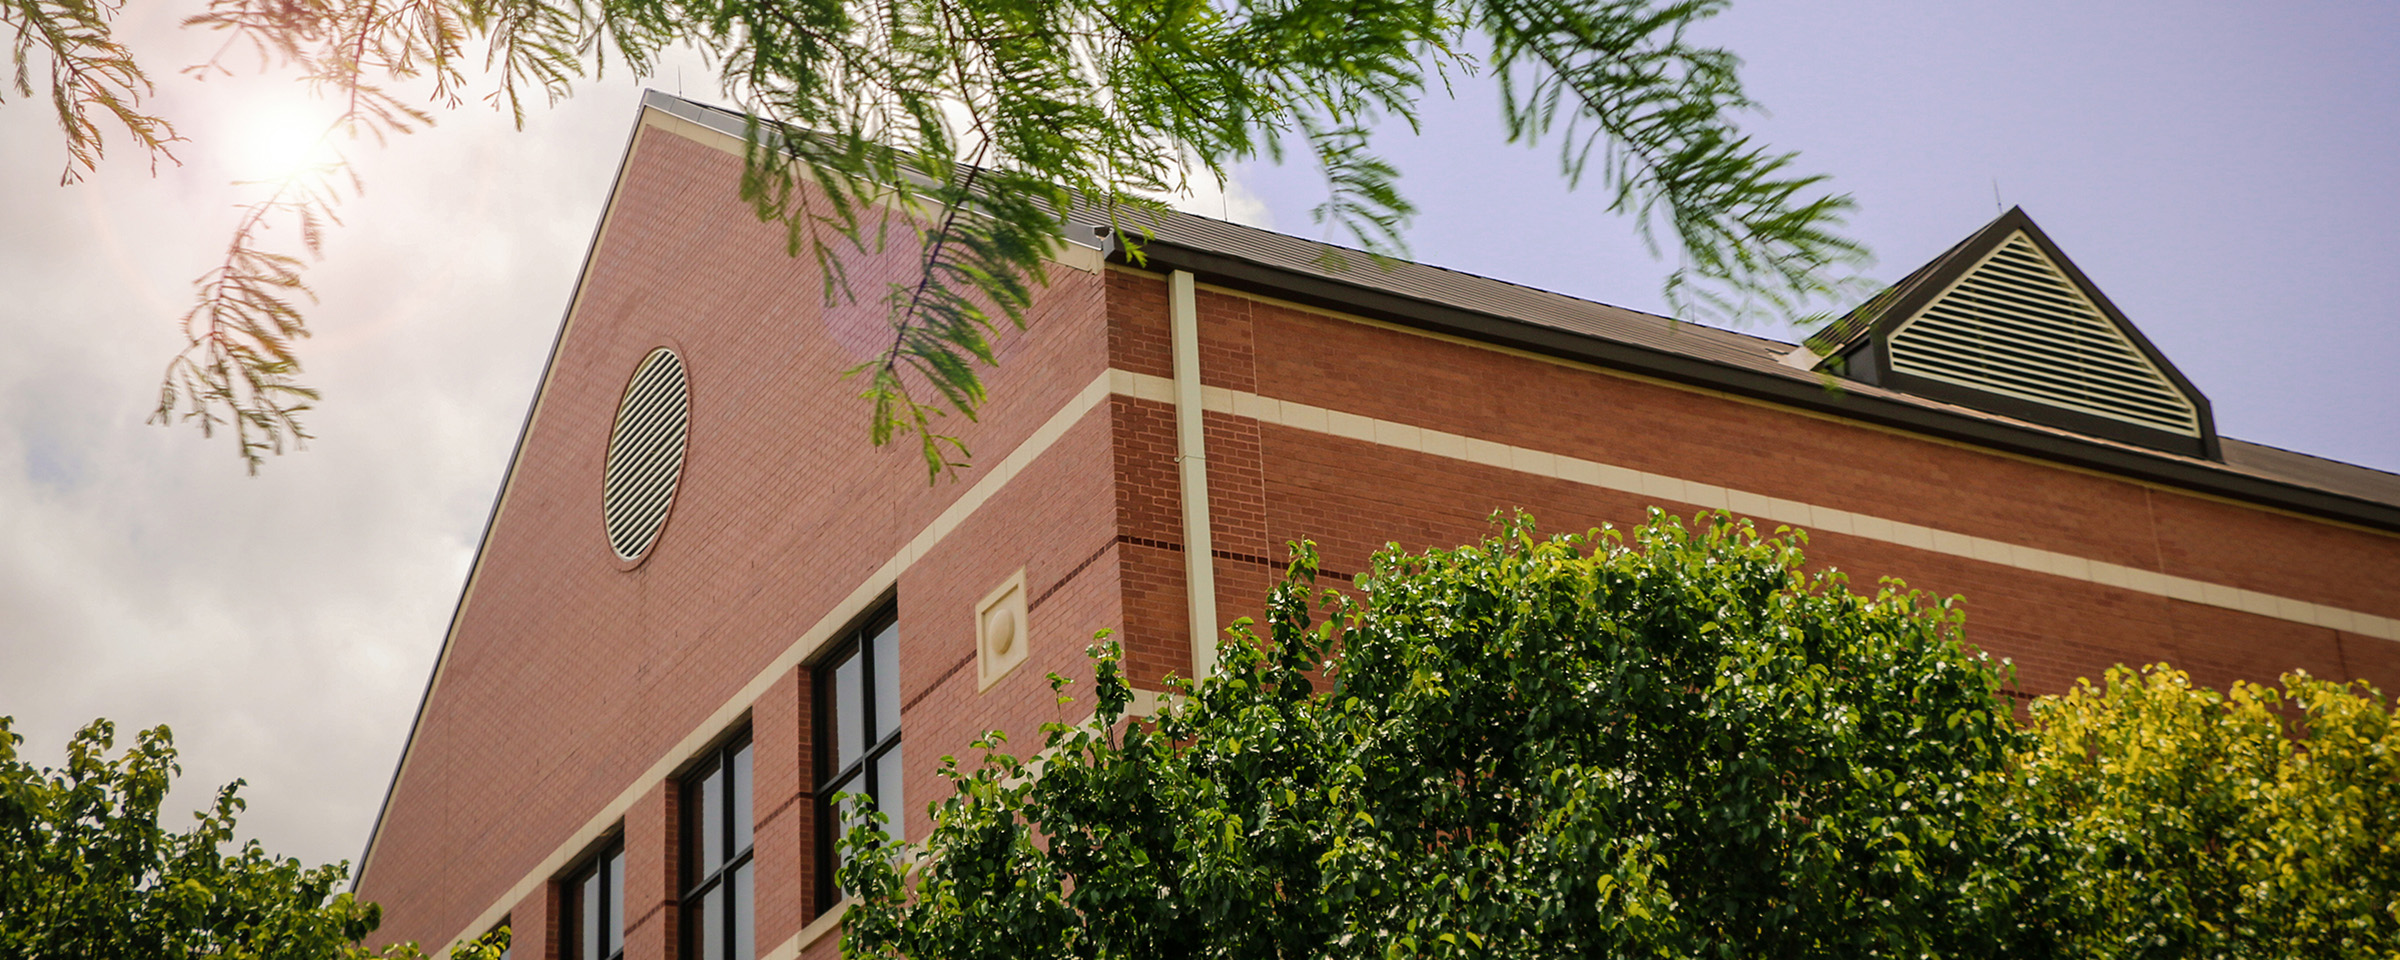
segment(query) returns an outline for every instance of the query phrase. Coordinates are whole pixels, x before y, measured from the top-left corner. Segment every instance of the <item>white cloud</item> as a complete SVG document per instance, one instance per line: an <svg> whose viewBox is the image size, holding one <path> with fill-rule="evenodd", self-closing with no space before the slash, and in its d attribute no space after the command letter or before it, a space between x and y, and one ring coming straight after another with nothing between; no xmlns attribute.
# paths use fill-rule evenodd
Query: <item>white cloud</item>
<svg viewBox="0 0 2400 960"><path fill-rule="evenodd" d="M140 8L122 24L161 85L157 103L192 141L155 176L123 147L85 185L55 187L64 151L40 102L0 105L0 326L10 348L0 352L0 715L13 716L30 760L57 765L69 734L96 716L117 721L122 743L134 729L170 724L184 759L169 825L236 777L248 780L241 833L310 863L358 858L400 750L637 110L639 82L595 83L516 133L503 116L472 104L385 148L349 144L366 184L306 277L317 292L302 379L326 394L305 422L319 438L246 478L228 440L144 424L195 277L214 263L247 193L229 184L298 150L288 130L313 114L288 78L238 77L193 81L173 69L207 54L206 40L173 29L178 12ZM1195 212L1271 227L1266 206L1242 186L1209 179L1178 204ZM707 99L714 75L693 57L662 68L658 85Z"/></svg>
<svg viewBox="0 0 2400 960"><path fill-rule="evenodd" d="M35 763L59 764L67 736L94 716L117 720L121 734L165 722L175 729L185 771L170 808L196 809L225 781L248 779L242 833L311 863L357 858L390 775L628 133L640 86L628 80L592 85L555 111L533 113L524 134L474 104L385 149L354 145L368 192L347 206L309 280L317 292L303 380L326 391L307 423L320 439L247 479L226 439L144 425L193 279L221 249L244 194L227 184L251 152L220 147L260 123L246 103L279 98L292 81L270 78L185 79L173 69L205 52L171 28L176 12L129 10L126 26L162 89L158 102L193 141L156 177L122 146L86 185L55 187L64 149L42 102L0 106L0 331L10 348L0 352L0 715L12 715Z"/></svg>
<svg viewBox="0 0 2400 960"><path fill-rule="evenodd" d="M1237 174L1230 174L1222 181L1203 170L1195 170L1190 177L1187 190L1181 195L1170 198L1171 206L1183 212L1221 219L1262 229L1275 230L1274 217L1266 202L1244 184Z"/></svg>

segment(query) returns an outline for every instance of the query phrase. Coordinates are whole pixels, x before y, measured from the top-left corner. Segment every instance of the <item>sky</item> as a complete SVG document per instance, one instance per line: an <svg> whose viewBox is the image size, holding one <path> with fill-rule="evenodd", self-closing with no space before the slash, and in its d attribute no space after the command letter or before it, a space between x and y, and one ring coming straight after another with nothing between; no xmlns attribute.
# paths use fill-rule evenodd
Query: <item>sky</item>
<svg viewBox="0 0 2400 960"><path fill-rule="evenodd" d="M280 75L189 78L174 69L208 55L213 40L177 31L181 7L131 4L122 25L160 84L157 104L183 126L182 166L150 167L122 151L80 186L57 186L65 152L41 97L0 102L0 704L37 762L58 763L68 734L97 716L131 727L173 726L185 775L169 806L188 811L228 780L246 779L243 834L312 864L358 857L409 726L646 85L711 100L707 71L687 58L646 80L611 75L515 129L473 104L386 148L355 147L365 187L309 273L318 294L304 377L326 394L306 423L319 439L248 478L226 440L144 424L195 278L218 255L244 193L228 184L289 163L288 133L325 109ZM1879 255L1871 277L1894 280L2012 205L2021 205L2211 401L2223 434L2400 472L2400 5L2390 4L1739 2L1696 35L1742 55L1750 93L1769 110L1744 126L1858 200L1850 228ZM1552 148L1504 144L1490 82L1467 77L1451 99L1428 99L1420 135L1388 127L1380 143L1421 212L1407 237L1418 260L1654 312L1665 272L1599 192L1566 189ZM1251 163L1187 208L1327 240L1306 214L1324 191L1312 170Z"/></svg>

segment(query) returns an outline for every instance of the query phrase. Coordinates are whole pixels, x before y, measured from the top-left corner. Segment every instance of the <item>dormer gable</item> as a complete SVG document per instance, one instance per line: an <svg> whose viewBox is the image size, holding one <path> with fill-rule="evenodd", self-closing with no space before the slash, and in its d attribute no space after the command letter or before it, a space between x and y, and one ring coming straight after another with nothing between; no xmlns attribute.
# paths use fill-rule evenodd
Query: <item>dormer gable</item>
<svg viewBox="0 0 2400 960"><path fill-rule="evenodd" d="M2098 437L2194 456L2219 458L2209 403L2019 208L2011 210L1807 341L1817 369L1893 389Z"/></svg>

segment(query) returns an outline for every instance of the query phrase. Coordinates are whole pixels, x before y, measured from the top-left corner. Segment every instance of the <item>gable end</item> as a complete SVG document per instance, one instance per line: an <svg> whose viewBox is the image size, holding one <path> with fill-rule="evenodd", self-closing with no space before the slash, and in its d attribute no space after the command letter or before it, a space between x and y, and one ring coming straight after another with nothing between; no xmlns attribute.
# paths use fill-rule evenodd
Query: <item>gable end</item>
<svg viewBox="0 0 2400 960"><path fill-rule="evenodd" d="M1845 375L1886 387L2107 439L2187 455L2220 458L2208 402L2019 210L2013 209L1838 324Z"/></svg>

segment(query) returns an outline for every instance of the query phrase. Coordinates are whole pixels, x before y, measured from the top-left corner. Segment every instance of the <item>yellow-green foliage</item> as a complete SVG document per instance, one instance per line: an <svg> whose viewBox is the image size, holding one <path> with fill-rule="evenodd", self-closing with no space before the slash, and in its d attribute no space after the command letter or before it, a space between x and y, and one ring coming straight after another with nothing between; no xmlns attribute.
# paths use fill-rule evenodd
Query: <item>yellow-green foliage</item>
<svg viewBox="0 0 2400 960"><path fill-rule="evenodd" d="M2058 830L2051 900L2081 955L2103 957L2385 958L2400 956L2400 724L2374 688L2287 674L2280 689L2238 681L2226 692L2194 686L2186 674L2162 664L2143 669L2113 668L2099 687L2083 681L2065 696L2041 698L2031 708L2034 743L2019 767L2020 811Z"/></svg>

